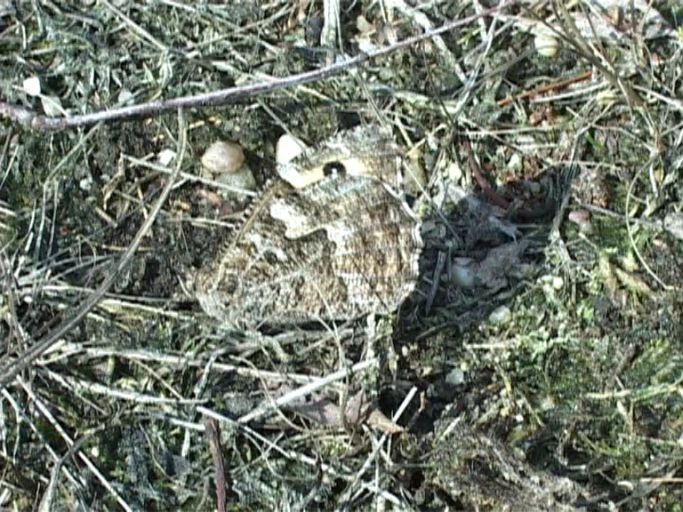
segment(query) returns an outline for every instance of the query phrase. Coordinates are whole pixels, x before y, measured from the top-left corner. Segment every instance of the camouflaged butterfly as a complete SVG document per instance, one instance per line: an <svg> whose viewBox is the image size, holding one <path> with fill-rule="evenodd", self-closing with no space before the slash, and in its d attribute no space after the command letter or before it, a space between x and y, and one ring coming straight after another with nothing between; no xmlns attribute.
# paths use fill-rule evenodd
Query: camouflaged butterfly
<svg viewBox="0 0 683 512"><path fill-rule="evenodd" d="M213 263L199 272L194 282L195 295L206 312L223 323L242 326L255 326L319 320L342 320L373 312L384 314L394 311L413 289L418 279L418 260L422 245L418 220L400 195L400 150L393 140L390 131L376 126L368 126L341 133L316 148L308 150L291 162L278 167L279 180L266 189L249 208L245 221Z"/></svg>

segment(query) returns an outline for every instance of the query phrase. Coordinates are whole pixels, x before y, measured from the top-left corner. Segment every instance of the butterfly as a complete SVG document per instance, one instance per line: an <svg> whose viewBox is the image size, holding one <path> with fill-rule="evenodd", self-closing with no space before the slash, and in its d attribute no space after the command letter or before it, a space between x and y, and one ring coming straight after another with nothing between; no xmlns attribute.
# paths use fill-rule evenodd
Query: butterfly
<svg viewBox="0 0 683 512"><path fill-rule="evenodd" d="M212 263L200 270L194 281L195 295L204 311L222 323L245 326L281 324L320 320L343 320L370 313L386 314L394 311L414 288L418 279L418 261L422 246L419 220L406 203L400 191L401 152L388 129L371 125L342 132L277 168L278 177L247 209L244 221Z"/></svg>

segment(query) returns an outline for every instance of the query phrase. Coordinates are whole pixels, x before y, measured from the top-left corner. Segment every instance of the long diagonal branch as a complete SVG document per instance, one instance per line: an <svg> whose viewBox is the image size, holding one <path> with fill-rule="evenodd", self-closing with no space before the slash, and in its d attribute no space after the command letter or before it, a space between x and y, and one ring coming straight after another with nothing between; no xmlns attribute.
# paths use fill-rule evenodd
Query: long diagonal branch
<svg viewBox="0 0 683 512"><path fill-rule="evenodd" d="M243 86L233 87L196 95L153 101L131 106L117 108L91 113L66 117L54 117L42 115L26 108L0 101L0 116L4 116L17 123L38 131L55 131L75 128L102 122L119 121L134 118L148 117L181 109L196 108L230 104L255 96L324 79L360 65L366 61L382 57L425 40L466 25L479 18L499 12L500 7L495 7L481 12L469 17L459 19L419 35L411 37L373 52L360 54L354 57L311 71ZM513 0L504 4L507 8L517 2Z"/></svg>

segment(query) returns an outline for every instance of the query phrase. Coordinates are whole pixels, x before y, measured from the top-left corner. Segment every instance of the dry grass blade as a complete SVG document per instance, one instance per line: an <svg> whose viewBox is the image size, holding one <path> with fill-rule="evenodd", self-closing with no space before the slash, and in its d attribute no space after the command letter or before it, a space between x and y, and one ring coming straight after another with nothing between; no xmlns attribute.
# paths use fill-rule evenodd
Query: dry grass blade
<svg viewBox="0 0 683 512"><path fill-rule="evenodd" d="M0 386L6 386L20 373L27 368L65 334L69 332L80 323L83 319L97 304L108 291L114 282L126 267L152 226L173 187L178 176L185 150L182 111L179 110L178 115L181 128L179 157L174 174L169 179L165 187L161 192L146 221L140 228L127 250L120 259L99 288L77 308L73 315L65 320L51 332L42 339L37 341L29 348L14 358L4 358L0 363Z"/></svg>

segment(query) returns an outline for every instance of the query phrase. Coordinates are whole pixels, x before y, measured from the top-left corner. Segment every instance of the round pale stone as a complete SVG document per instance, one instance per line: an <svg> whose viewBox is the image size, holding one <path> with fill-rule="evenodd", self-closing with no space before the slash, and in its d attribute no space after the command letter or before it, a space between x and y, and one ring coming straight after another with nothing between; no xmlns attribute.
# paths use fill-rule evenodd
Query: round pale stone
<svg viewBox="0 0 683 512"><path fill-rule="evenodd" d="M216 141L208 147L201 158L201 162L204 167L212 173L216 175L223 174L230 174L235 173L243 166L245 158L244 153L240 145L234 142L228 141Z"/></svg>

